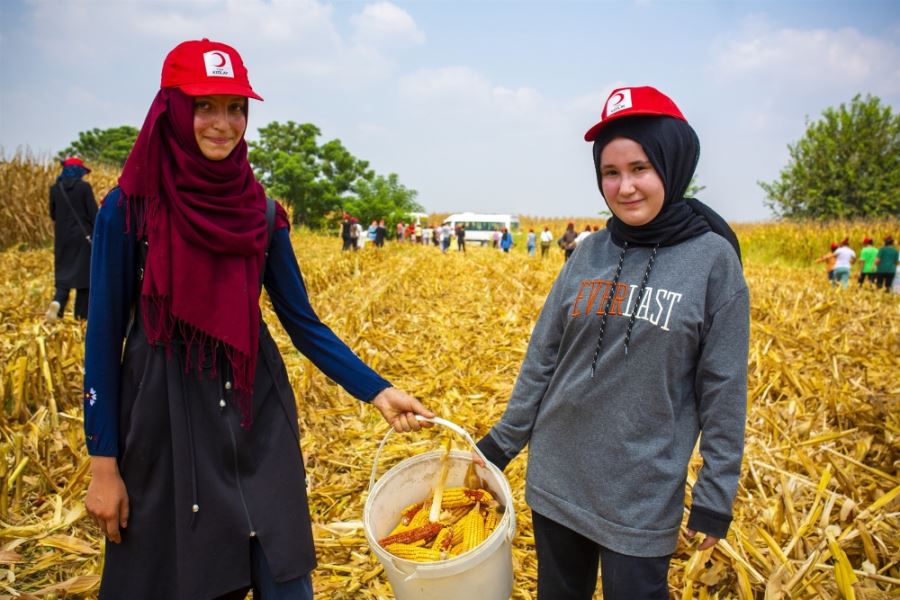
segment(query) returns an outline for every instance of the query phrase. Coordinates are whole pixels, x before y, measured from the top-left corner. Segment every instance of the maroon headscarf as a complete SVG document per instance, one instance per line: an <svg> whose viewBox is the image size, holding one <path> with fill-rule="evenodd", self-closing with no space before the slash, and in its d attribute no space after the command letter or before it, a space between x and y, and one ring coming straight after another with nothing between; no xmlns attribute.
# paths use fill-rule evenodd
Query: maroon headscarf
<svg viewBox="0 0 900 600"><path fill-rule="evenodd" d="M190 368L191 356L214 355L221 346L231 367L243 427L249 427L252 419L252 391L256 365L260 322L259 293L267 235L265 192L254 176L247 158L247 144L243 138L227 158L215 162L204 157L196 141L193 126L194 99L175 88L163 88L157 93L119 180L129 225L133 214L138 237L147 237L148 251L140 298L145 332L150 343L160 342L170 349L173 337L180 337L186 345L186 369ZM285 215L279 205L279 226L287 226Z"/></svg>

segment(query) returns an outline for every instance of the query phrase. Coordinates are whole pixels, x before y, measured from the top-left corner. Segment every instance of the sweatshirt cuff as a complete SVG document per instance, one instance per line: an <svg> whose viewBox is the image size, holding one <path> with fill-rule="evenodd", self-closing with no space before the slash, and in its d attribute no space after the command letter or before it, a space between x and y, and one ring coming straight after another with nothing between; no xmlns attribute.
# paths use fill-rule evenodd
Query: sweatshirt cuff
<svg viewBox="0 0 900 600"><path fill-rule="evenodd" d="M687 525L687 528L696 531L721 539L725 538L732 520L731 515L725 515L697 505L692 505Z"/></svg>
<svg viewBox="0 0 900 600"><path fill-rule="evenodd" d="M511 460L505 456L505 454L489 433L477 442L476 446L489 461L503 471Z"/></svg>

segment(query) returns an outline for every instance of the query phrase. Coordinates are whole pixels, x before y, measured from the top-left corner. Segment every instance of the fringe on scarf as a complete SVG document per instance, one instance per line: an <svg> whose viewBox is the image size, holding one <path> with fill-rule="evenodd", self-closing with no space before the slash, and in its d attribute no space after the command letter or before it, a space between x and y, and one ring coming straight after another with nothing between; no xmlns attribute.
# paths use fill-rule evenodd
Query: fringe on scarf
<svg viewBox="0 0 900 600"><path fill-rule="evenodd" d="M204 357L209 356L212 364L211 377L217 377L217 358L220 347L233 373L234 396L241 415L240 426L247 431L252 427L252 398L256 364L251 356L172 315L169 296L147 295L141 293L141 309L145 333L150 344L158 342L164 346L169 357L173 350L173 334L177 333L185 347L184 369L187 374L193 366L199 376L203 373ZM134 224L136 236L139 240L147 236L147 223L152 221L158 210L159 203L156 198L141 196L126 196L123 189L117 205L125 208L125 233L129 232ZM193 356L199 358L194 365Z"/></svg>

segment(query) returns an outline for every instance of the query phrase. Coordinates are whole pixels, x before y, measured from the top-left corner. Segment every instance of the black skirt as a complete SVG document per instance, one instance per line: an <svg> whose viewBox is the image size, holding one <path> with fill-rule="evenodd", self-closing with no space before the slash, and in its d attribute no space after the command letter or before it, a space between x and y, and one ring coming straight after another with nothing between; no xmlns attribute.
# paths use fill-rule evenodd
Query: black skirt
<svg viewBox="0 0 900 600"><path fill-rule="evenodd" d="M176 343L171 350L148 344L137 317L126 342L123 358L119 426L119 468L129 496L130 516L120 544L107 542L100 596L101 600L142 599L204 600L250 585L250 540L255 537L262 547L276 581L284 582L307 574L316 566L295 402L283 361L267 327L262 323L253 399L253 428L241 429L239 409L234 401L227 362L220 356L206 358L199 375L194 367L185 372L185 349Z"/></svg>

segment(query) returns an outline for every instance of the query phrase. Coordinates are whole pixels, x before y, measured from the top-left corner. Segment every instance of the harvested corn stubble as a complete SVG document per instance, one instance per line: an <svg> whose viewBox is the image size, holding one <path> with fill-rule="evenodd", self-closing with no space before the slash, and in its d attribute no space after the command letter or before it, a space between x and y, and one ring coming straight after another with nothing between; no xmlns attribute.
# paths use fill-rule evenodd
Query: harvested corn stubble
<svg viewBox="0 0 900 600"><path fill-rule="evenodd" d="M689 568L699 541L682 536L671 562L668 591L675 598L820 600L853 590L860 600L897 598L900 589L900 297L864 287L833 291L820 265L811 264L835 240L898 235L900 220L890 218L867 222L751 224L737 227L752 304L746 451L729 535ZM290 234L315 312L361 357L400 389L411 390L431 409L468 429L477 440L502 416L543 302L563 264L562 253L553 248L545 261L530 259L520 243L507 255L476 247L458 255L405 243L341 254L338 239L297 227ZM7 491L7 515L0 519L0 597L96 598L103 557L102 535L84 510L83 499L90 473L82 428L84 325L67 316L50 325L43 318L53 293L53 250L36 243L48 241L52 226L46 215L46 191L58 172L58 164L35 175L33 184L19 185L27 165L9 160L0 171L0 193L10 221L0 216L1 241L8 249L0 253L0 434L8 477L22 469ZM356 401L295 350L264 297L263 315L282 353L296 400L319 568L313 574L316 600L389 600L394 595L363 533L361 520L373 457L387 428L377 410ZM514 600L536 598L536 562L531 514L524 500L527 448L505 470L518 520L513 545ZM385 445L385 463L395 462L433 448L443 436L426 430L415 438ZM521 227L562 232L568 222L521 217ZM94 550L45 544L55 536L75 537ZM690 483L703 463L698 457L691 465ZM441 510L463 518L468 509ZM92 179L99 199L104 185Z"/></svg>

